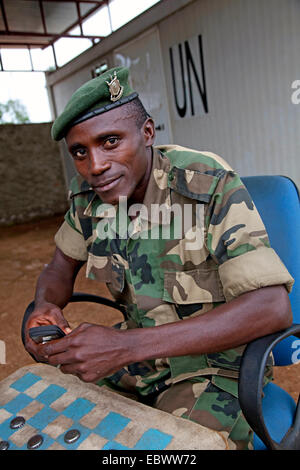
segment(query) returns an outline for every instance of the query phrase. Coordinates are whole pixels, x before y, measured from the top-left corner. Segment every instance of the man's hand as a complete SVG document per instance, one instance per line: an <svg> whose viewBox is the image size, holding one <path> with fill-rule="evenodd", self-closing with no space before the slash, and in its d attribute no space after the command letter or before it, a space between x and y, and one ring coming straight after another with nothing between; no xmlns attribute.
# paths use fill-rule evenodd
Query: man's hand
<svg viewBox="0 0 300 470"><path fill-rule="evenodd" d="M47 362L47 358L41 352L38 345L29 337L29 330L30 328L48 325L56 325L60 327L67 335L72 331L68 323L64 317L62 312L60 308L53 304L49 303L45 303L42 307L40 307L33 311L28 320L26 324L25 333L25 347L28 352L35 357L38 362Z"/></svg>
<svg viewBox="0 0 300 470"><path fill-rule="evenodd" d="M131 344L128 340L130 335L115 329L87 323L83 323L69 334L67 336L43 345L39 345L39 352L41 356L46 357L48 363L55 366L61 364L60 370L64 373L76 375L82 380L86 382L96 382L102 378L110 375L124 366L132 362L130 355Z"/></svg>
<svg viewBox="0 0 300 470"><path fill-rule="evenodd" d="M56 248L54 255L50 263L43 270L38 279L35 297L35 309L28 318L25 329L25 347L28 352L35 357L38 362L47 362L45 355L40 351L39 346L30 339L28 330L33 327L52 325L58 325L67 335L71 330L63 315L62 310L68 303L73 291L74 284L77 274L84 263L81 261L73 259L64 254L59 248Z"/></svg>
<svg viewBox="0 0 300 470"><path fill-rule="evenodd" d="M76 375L82 380L88 382L96 382L101 378L108 376L125 366L137 362L159 358L204 354L227 350L247 343L258 337L286 328L292 323L291 307L285 286L271 286L245 293L229 302L199 316L176 322L153 327L119 330L102 326L84 323L62 338L55 340L43 345L36 345L34 350L38 357L55 366L60 364L62 372ZM59 324L56 317L55 324ZM55 315L60 315L57 310Z"/></svg>
<svg viewBox="0 0 300 470"><path fill-rule="evenodd" d="M225 350L243 345L256 338L288 327L292 320L290 305L286 289L282 286L272 286L246 293L202 315L184 320L153 327L122 330L84 323L65 337L40 346L41 355L48 358L49 364L56 365L61 364L62 372L76 375L84 381L93 382L110 375L126 365L136 362L164 357L171 357L211 353Z"/></svg>

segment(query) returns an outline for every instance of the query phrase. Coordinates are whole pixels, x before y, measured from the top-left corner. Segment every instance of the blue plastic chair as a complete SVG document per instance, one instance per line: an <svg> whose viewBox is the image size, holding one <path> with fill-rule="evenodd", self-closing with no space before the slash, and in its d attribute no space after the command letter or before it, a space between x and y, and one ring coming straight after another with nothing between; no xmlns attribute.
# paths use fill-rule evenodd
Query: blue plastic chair
<svg viewBox="0 0 300 470"><path fill-rule="evenodd" d="M292 180L283 176L253 176L241 178L250 194L265 224L270 240L271 245L277 253L295 280L294 286L290 298L293 314L293 325L284 331L257 339L248 345L242 359L239 384L239 397L242 410L247 420L255 433L254 440L254 450L271 449L300 449L300 407L288 393L272 382L265 387L262 394L263 377L266 361L272 351L276 366L292 365L300 356L300 329L300 202L298 189Z"/></svg>

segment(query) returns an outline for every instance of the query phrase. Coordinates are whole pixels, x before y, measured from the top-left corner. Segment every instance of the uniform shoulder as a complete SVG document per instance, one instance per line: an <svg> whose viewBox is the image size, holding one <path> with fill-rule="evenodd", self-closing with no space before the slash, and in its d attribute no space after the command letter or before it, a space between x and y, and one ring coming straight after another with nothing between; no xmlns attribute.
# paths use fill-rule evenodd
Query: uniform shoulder
<svg viewBox="0 0 300 470"><path fill-rule="evenodd" d="M213 152L196 150L176 145L162 145L154 147L158 150L169 159L172 165L179 168L197 170L203 172L218 170L233 171L230 165L221 157Z"/></svg>
<svg viewBox="0 0 300 470"><path fill-rule="evenodd" d="M168 185L172 190L186 197L200 201L200 202L209 203L216 191L220 192L224 190L224 186L227 184L226 188L234 186L240 186L241 183L237 174L224 159L211 152L205 151L199 151L179 146L170 145L156 147L156 150L160 152L162 156L166 158L170 164L170 168L167 175Z"/></svg>

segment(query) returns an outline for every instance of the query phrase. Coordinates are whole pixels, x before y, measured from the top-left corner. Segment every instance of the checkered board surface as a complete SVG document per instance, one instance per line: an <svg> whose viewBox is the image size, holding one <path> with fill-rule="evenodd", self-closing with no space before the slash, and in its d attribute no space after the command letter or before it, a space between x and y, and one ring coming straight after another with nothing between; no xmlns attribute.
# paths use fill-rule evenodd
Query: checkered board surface
<svg viewBox="0 0 300 470"><path fill-rule="evenodd" d="M32 436L39 434L43 436L43 443L39 449L44 450L76 450L154 450L177 449L228 449L224 436L195 424L141 404L95 385L85 384L75 377L63 374L53 367L42 365L24 367L0 383L0 440L9 441L9 449L20 450L27 450L27 442ZM64 441L64 434L71 429L78 429L81 435L76 442L69 444ZM27 422L19 429L10 429L10 421L17 416L23 416Z"/></svg>

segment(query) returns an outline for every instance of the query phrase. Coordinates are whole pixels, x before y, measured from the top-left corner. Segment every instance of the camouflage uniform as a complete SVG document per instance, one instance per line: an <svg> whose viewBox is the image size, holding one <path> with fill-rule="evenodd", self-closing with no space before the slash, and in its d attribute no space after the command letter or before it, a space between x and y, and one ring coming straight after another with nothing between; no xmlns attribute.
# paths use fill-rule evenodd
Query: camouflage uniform
<svg viewBox="0 0 300 470"><path fill-rule="evenodd" d="M170 145L154 147L152 170L142 207L130 207L138 216L132 220L128 217L125 205L107 207L80 177L73 179L71 187L71 207L55 238L57 245L65 254L76 259L87 261L87 276L107 284L114 298L127 306L128 319L117 327L124 329L152 327L200 315L246 292L270 285L285 284L289 292L294 281L270 245L264 226L250 197L240 179L224 160L213 154ZM147 403L209 427L227 432L240 448L251 442L251 432L239 409L237 383L240 360L244 346L219 353L163 358L130 365L104 381L117 390L125 390L136 394Z"/></svg>

